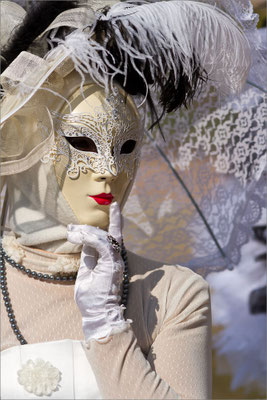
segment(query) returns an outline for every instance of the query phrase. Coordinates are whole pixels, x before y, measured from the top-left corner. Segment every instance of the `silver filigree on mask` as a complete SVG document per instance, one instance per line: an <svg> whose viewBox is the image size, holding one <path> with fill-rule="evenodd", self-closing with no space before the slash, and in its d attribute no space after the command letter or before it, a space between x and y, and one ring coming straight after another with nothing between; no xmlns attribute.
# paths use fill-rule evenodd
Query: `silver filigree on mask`
<svg viewBox="0 0 267 400"><path fill-rule="evenodd" d="M113 93L106 98L104 104L100 107L94 107L93 113L69 114L62 114L51 111L51 116L53 121L55 136L55 141L50 151L42 159L43 163L52 160L56 162L61 160L62 155L67 156L69 160L67 167L67 175L74 179L78 177L81 172L85 173L88 169L97 173L104 174L106 170L116 177L122 171L126 172L129 179L133 179L135 167L139 164L140 153L143 139L143 122L140 116L133 112L118 89L115 88ZM87 151L79 150L71 145L69 138L82 138L82 137L91 139L95 146L95 151ZM128 153L124 151L125 145L127 141L131 141L133 149Z"/></svg>

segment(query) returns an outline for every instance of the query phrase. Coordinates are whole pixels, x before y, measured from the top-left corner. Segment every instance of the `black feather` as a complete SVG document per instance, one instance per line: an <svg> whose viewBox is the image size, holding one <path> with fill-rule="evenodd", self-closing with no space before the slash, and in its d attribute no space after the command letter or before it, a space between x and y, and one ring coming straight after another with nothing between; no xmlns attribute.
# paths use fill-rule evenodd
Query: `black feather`
<svg viewBox="0 0 267 400"><path fill-rule="evenodd" d="M14 32L7 44L3 49L1 53L1 67L2 73L22 51L26 51L34 41L50 24L58 15L64 11L77 7L77 1L42 1L35 4L33 2L23 21Z"/></svg>
<svg viewBox="0 0 267 400"><path fill-rule="evenodd" d="M191 59L191 64L193 72L191 81L183 70L182 61L178 69L179 80L175 81L175 76L174 71L166 71L165 76L162 76L162 72L159 66L157 70L153 64L154 76L152 75L149 60L137 60L125 59L125 53L119 47L116 41L116 33L110 21L106 20L99 20L95 26L96 40L104 46L110 54L109 60L110 64L116 68L123 70L123 66L127 61L127 76L117 73L114 79L131 95L147 95L147 89L144 79L137 71L141 71L148 85L156 87L160 95L159 101L162 108L161 116L157 117L151 96L146 96L149 103L152 117L152 127L159 122L165 112L171 112L182 106L188 106L198 91L200 91L203 83L207 81L207 74L198 61L196 56ZM116 22L122 36L127 42L127 30L123 25ZM140 53L142 48L138 39L136 39L135 47ZM164 56L159 47L157 56L159 60L164 60ZM108 72L112 73L112 67L110 67ZM155 60L157 65L161 64ZM107 7L104 12L108 11ZM149 37L146 38L149 42Z"/></svg>

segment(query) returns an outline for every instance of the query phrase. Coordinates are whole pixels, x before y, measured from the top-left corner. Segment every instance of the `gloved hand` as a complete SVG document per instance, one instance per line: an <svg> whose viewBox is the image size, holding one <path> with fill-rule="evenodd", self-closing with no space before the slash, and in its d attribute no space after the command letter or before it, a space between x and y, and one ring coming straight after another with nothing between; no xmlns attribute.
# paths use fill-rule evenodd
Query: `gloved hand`
<svg viewBox="0 0 267 400"><path fill-rule="evenodd" d="M108 232L92 226L86 225L68 225L67 239L71 242L77 244L83 244L80 266L75 285L75 300L79 308L82 315L82 325L86 341L93 339L103 339L107 338L111 335L128 329L130 320L125 321L123 314L124 307L120 305L120 290L123 276L124 264L120 254L120 246L122 241L121 224L121 215L119 206L116 202L111 204L110 209L110 222Z"/></svg>

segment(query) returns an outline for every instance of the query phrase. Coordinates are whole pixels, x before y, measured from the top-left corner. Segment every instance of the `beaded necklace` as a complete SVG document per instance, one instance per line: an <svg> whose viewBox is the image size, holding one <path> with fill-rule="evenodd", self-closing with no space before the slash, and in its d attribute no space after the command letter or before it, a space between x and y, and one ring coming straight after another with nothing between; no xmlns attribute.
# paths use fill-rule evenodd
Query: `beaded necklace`
<svg viewBox="0 0 267 400"><path fill-rule="evenodd" d="M43 281L50 282L72 282L76 280L77 272L70 275L52 274L46 274L38 273L27 268L11 259L7 254L0 244L0 285L3 297L4 302L8 316L11 327L16 337L22 346L28 343L20 331L16 321L9 294L8 289L6 273L6 261L14 268L26 274L31 278ZM125 248L124 243L122 241L121 251L121 255L125 266L123 274L123 283L121 303L123 305L126 307L128 298L129 285L128 264L127 252Z"/></svg>

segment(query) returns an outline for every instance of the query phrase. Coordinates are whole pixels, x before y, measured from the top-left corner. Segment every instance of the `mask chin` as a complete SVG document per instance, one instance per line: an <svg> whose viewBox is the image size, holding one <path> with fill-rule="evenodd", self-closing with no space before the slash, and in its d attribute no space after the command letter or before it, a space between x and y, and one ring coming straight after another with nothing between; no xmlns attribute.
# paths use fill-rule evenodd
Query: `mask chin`
<svg viewBox="0 0 267 400"><path fill-rule="evenodd" d="M79 224L83 224L97 226L102 229L107 229L109 222L109 205L102 205L97 203L93 197L89 195L98 195L102 193L111 193L114 197L114 201L118 202L122 210L128 198L134 183L134 179L128 180L127 178L119 176L114 182L104 182L98 181L99 176L90 171L86 173L81 173L80 177L76 179L70 179L66 174L61 160L61 162L54 164L55 173L60 191L61 192L76 218ZM136 175L136 168L134 172Z"/></svg>

